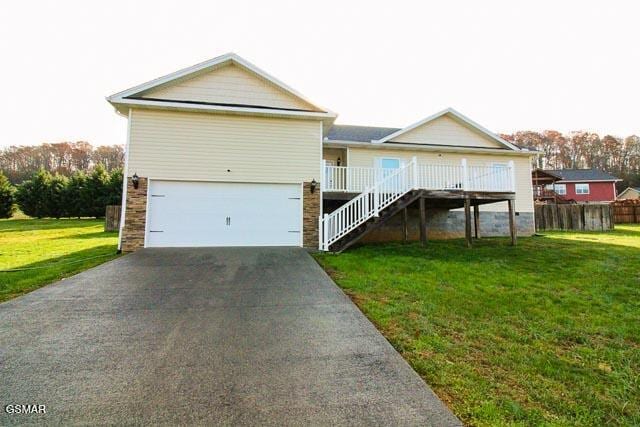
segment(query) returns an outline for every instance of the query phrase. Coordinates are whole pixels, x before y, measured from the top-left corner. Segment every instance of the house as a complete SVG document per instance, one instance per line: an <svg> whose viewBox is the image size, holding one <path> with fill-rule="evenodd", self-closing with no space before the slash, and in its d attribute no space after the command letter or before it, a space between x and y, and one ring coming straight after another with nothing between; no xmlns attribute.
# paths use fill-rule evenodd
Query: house
<svg viewBox="0 0 640 427"><path fill-rule="evenodd" d="M532 179L534 187L534 195L537 200L559 202L613 202L616 198L616 191L615 184L619 179L605 172L595 169L573 169L543 170L537 169L532 172Z"/></svg>
<svg viewBox="0 0 640 427"><path fill-rule="evenodd" d="M617 200L630 200L628 199L636 200L640 199L640 187L628 187L620 193L617 197Z"/></svg>
<svg viewBox="0 0 640 427"><path fill-rule="evenodd" d="M362 239L376 240L466 236L470 245L473 226L476 235L510 235L534 233L533 204L530 163L534 152L515 146L450 108L403 128L335 125L337 114L313 102L284 83L235 54L227 54L117 93L107 98L119 114L128 119L122 216L119 246L125 252L144 247L209 246L298 246L326 250L341 250Z"/></svg>

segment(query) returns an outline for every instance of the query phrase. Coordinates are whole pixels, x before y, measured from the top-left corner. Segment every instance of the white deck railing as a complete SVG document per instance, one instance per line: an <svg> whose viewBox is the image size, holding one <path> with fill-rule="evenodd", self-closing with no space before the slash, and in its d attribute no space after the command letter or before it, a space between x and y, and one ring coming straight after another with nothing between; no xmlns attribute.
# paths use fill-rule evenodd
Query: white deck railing
<svg viewBox="0 0 640 427"><path fill-rule="evenodd" d="M417 189L440 190L456 190L486 192L515 192L514 162L510 162L505 166L468 166L465 158L458 164L416 164ZM330 166L326 165L323 167L324 175L321 180L323 191L331 192L343 192L362 193L388 174L388 169L361 167Z"/></svg>

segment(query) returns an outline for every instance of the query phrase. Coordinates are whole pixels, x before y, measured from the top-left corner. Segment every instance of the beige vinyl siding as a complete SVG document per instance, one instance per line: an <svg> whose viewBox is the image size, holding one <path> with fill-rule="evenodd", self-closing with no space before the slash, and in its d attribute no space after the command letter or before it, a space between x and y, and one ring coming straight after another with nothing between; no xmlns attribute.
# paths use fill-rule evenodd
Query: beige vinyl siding
<svg viewBox="0 0 640 427"><path fill-rule="evenodd" d="M637 199L640 198L640 192L632 188L630 188L622 192L618 197L619 200L633 199Z"/></svg>
<svg viewBox="0 0 640 427"><path fill-rule="evenodd" d="M142 97L175 100L233 104L308 110L317 110L313 106L303 100L284 91L270 82L239 66L233 64L229 64L187 80L171 84L165 87L149 91Z"/></svg>
<svg viewBox="0 0 640 427"><path fill-rule="evenodd" d="M297 120L199 113L145 110L134 109L131 116L128 167L129 176L135 173L142 177L184 180L201 180L235 182L301 183L320 179L321 151L321 122L312 120Z"/></svg>
<svg viewBox="0 0 640 427"><path fill-rule="evenodd" d="M334 165L337 165L337 159L340 158L340 166L346 166L346 150L340 149L331 149L323 148L323 159L333 161Z"/></svg>
<svg viewBox="0 0 640 427"><path fill-rule="evenodd" d="M504 148L503 145L481 133L470 129L449 116L444 115L430 122L411 130L392 139L391 142L443 145L473 147Z"/></svg>
<svg viewBox="0 0 640 427"><path fill-rule="evenodd" d="M440 164L461 165L461 159L466 158L469 166L490 166L495 163L507 163L513 159L516 176L516 210L522 212L533 212L533 197L530 164L530 158L522 156L494 155L426 152L422 151L413 152L405 150L381 149L349 148L349 166L356 167L375 167L377 159L383 157L399 158L408 163L415 154L419 164ZM507 211L506 202L482 205L481 210L486 211Z"/></svg>

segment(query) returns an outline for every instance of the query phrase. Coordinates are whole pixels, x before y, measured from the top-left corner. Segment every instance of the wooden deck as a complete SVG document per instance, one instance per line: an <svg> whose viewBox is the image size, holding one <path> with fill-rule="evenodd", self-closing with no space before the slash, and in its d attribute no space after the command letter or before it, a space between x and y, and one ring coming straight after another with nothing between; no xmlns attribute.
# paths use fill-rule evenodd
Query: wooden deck
<svg viewBox="0 0 640 427"><path fill-rule="evenodd" d="M512 192L480 192L457 190L421 190L412 190L418 194L420 210L420 228L421 242L426 245L426 210L427 202L430 208L453 209L464 208L465 216L465 238L467 246L471 247L473 243L473 238L480 238L479 227L479 206L503 201L508 203L510 236L512 245L517 244L517 237L515 217L515 202L516 194ZM324 191L323 196L323 201L332 201L337 204L348 201L359 195L361 193L331 192ZM407 213L404 209L403 218L405 241L407 238Z"/></svg>

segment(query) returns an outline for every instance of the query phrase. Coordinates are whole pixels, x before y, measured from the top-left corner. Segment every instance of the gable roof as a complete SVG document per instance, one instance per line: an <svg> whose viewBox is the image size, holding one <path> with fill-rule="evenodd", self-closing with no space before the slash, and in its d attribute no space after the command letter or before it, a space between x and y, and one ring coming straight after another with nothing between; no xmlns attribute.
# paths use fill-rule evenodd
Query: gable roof
<svg viewBox="0 0 640 427"><path fill-rule="evenodd" d="M452 108L447 108L417 122L410 125L395 132L378 139L371 141L374 143L382 143L390 141L393 139L414 129L429 123L443 116L447 115L453 118L470 128L511 150L518 151L523 151L522 149L507 141L458 112Z"/></svg>
<svg viewBox="0 0 640 427"><path fill-rule="evenodd" d="M333 125L329 131L327 139L331 141L345 141L368 142L379 139L398 131L399 128L378 127L368 126L346 125Z"/></svg>
<svg viewBox="0 0 640 427"><path fill-rule="evenodd" d="M228 53L212 59L138 85L107 97L107 101L116 107L123 106L160 107L182 109L213 111L222 111L242 113L256 113L267 114L271 112L286 116L309 116L329 119L333 121L337 115L329 110L317 105L284 83L234 53ZM193 78L222 67L230 63L234 64L267 81L289 95L298 99L309 105L310 109L297 109L262 106L203 102L199 101L171 100L141 97L145 94L153 90L162 88Z"/></svg>
<svg viewBox="0 0 640 427"><path fill-rule="evenodd" d="M554 175L560 178L561 182L570 182L593 181L621 181L618 178L603 171L596 169L558 169L554 170L544 170L544 172Z"/></svg>
<svg viewBox="0 0 640 427"><path fill-rule="evenodd" d="M618 194L617 198L619 199L623 196L628 192L634 191L640 195L640 187L628 187Z"/></svg>

